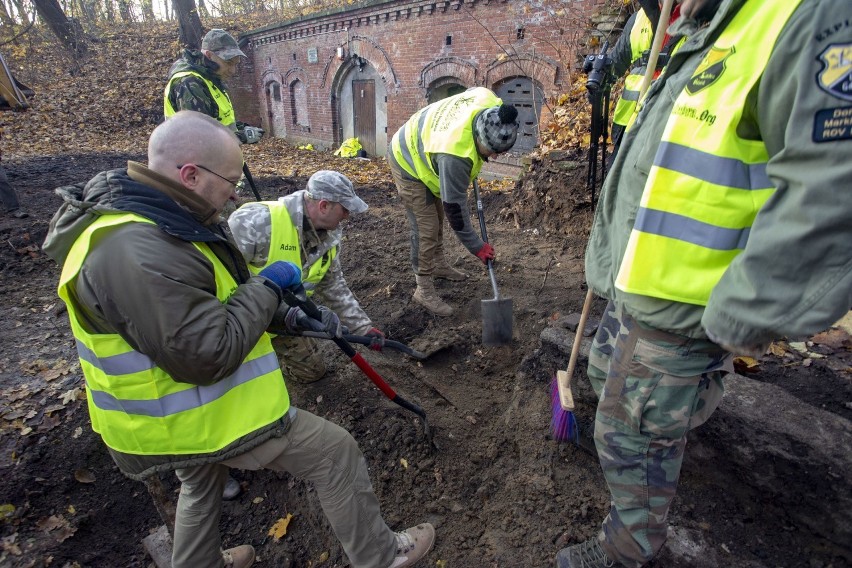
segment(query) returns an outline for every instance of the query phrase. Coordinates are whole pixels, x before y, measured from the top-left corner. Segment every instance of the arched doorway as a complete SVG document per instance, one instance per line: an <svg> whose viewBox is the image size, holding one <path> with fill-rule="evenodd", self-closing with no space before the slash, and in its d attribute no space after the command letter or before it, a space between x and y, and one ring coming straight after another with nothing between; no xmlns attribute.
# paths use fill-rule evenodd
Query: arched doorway
<svg viewBox="0 0 852 568"><path fill-rule="evenodd" d="M282 100L281 85L278 81L273 80L266 83L265 88L265 95L267 115L267 124L265 126L270 136L279 137L285 137L287 133L284 111Z"/></svg>
<svg viewBox="0 0 852 568"><path fill-rule="evenodd" d="M387 130L387 93L384 81L367 59L356 55L350 58L338 71L338 78L335 82L337 94L336 100L340 142L353 137L357 138L369 157L378 157L386 155L388 139Z"/></svg>
<svg viewBox="0 0 852 568"><path fill-rule="evenodd" d="M433 103L448 97L464 92L467 88L455 78L451 77L442 77L429 86L427 94L427 100L429 104Z"/></svg>

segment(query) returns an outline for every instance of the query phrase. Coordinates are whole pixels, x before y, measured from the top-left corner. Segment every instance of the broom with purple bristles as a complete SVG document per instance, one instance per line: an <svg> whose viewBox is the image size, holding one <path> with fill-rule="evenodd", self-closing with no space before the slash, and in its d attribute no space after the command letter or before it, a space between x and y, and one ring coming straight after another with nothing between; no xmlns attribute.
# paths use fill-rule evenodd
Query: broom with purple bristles
<svg viewBox="0 0 852 568"><path fill-rule="evenodd" d="M583 335L593 299L593 294L590 287L587 293L576 332L568 365L566 371L558 370L551 384L552 413L551 430L554 439L558 441L571 441L579 445L579 431L573 411L575 407L571 386L571 380L578 356Z"/></svg>

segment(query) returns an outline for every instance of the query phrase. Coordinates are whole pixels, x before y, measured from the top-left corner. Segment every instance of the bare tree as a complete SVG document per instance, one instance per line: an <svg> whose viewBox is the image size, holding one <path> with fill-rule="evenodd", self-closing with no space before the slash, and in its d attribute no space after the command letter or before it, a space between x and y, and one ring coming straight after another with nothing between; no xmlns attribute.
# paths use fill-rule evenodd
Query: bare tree
<svg viewBox="0 0 852 568"><path fill-rule="evenodd" d="M153 9L153 4L152 0L141 0L142 19L145 21L154 21L156 18Z"/></svg>
<svg viewBox="0 0 852 568"><path fill-rule="evenodd" d="M36 10L41 18L50 28L54 34L68 51L77 56L83 56L87 51L87 46L84 40L84 35L81 27L78 22L69 20L57 0L33 0Z"/></svg>
<svg viewBox="0 0 852 568"><path fill-rule="evenodd" d="M179 23L180 33L180 40L185 47L193 49L199 49L204 32L197 10L195 0L174 0L174 6L176 10Z"/></svg>
<svg viewBox="0 0 852 568"><path fill-rule="evenodd" d="M25 25L29 23L28 11L25 6L23 0L12 0L12 1L19 17L21 23Z"/></svg>
<svg viewBox="0 0 852 568"><path fill-rule="evenodd" d="M4 2L0 0L0 20L4 25L8 25L10 26L15 25L15 21L11 16Z"/></svg>

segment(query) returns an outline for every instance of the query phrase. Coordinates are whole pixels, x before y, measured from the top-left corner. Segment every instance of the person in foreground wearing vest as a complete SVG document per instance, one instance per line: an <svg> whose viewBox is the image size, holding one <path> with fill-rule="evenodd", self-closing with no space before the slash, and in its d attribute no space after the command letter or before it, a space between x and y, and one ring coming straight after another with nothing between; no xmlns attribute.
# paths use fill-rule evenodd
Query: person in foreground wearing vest
<svg viewBox="0 0 852 568"><path fill-rule="evenodd" d="M223 29L212 29L203 38L200 50L185 49L182 57L172 64L164 91L164 117L168 118L180 110L191 110L200 112L216 119L231 130L243 143L247 142L243 123L237 121L227 89L223 82L235 75L240 57L246 57L234 38Z"/></svg>
<svg viewBox="0 0 852 568"><path fill-rule="evenodd" d="M682 0L680 18L668 32L689 37L673 55L664 73L652 84L624 138L598 204L586 255L586 278L593 292L609 300L590 353L588 375L599 397L594 432L599 461L611 493L611 508L597 537L557 552L557 567L645 566L666 542L668 511L676 492L688 431L704 423L718 406L734 355L760 356L775 338L808 336L830 327L852 306L852 206L850 144L852 27L838 24L852 18L850 7L830 0Z"/></svg>
<svg viewBox="0 0 852 568"><path fill-rule="evenodd" d="M222 552L219 530L222 490L229 468L264 469L288 473L313 483L323 510L352 565L363 568L412 566L432 548L435 530L428 523L394 534L382 519L364 459L354 439L345 430L306 411L291 406L283 376L266 330L280 306L284 289L300 285L301 275L297 266L281 261L252 276L219 216L226 203L237 199L234 189L243 166L239 142L226 127L206 115L183 110L153 130L148 147L148 166L129 161L127 168L99 173L90 182L57 190L65 201L51 222L44 250L62 266L59 287L77 344L93 429L100 434L121 471L136 481L173 469L181 482L175 522L172 563L175 568L251 566L255 550L247 544ZM296 312L288 329L339 332L339 321L329 316L327 326Z"/></svg>
<svg viewBox="0 0 852 568"><path fill-rule="evenodd" d="M344 280L340 259L342 231L339 225L352 214L359 214L367 211L368 205L356 195L351 181L341 173L322 169L308 179L306 190L297 191L272 202L253 202L243 205L227 219L235 242L252 271L257 273L276 260L289 260L302 268L304 288L314 301L327 307L339 316L343 324L354 334L374 337L372 348L380 351L384 343L384 334L373 324ZM327 370L316 338L280 335L272 341L288 378L303 382L313 382L322 378Z"/></svg>
<svg viewBox="0 0 852 568"><path fill-rule="evenodd" d="M495 258L494 248L483 241L470 225L467 191L486 159L513 148L518 132L517 111L514 106L506 105L489 89L477 87L429 105L413 115L393 136L387 158L395 184L405 208L411 231L411 261L417 285L412 299L437 316L450 316L454 309L438 296L432 278L440 278L456 281L464 280L468 275L451 267L446 261L443 251L443 225L445 216L461 243L484 263Z"/></svg>

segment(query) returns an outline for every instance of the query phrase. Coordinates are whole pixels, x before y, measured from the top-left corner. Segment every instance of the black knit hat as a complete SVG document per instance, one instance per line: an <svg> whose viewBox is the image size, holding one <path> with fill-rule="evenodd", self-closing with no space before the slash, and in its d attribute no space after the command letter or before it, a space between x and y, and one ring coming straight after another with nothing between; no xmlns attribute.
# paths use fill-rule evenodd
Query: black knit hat
<svg viewBox="0 0 852 568"><path fill-rule="evenodd" d="M478 140L490 150L496 153L501 153L510 150L516 141L519 125L517 121L517 109L511 105L503 104L498 107L491 107L481 112L474 121L474 131Z"/></svg>

